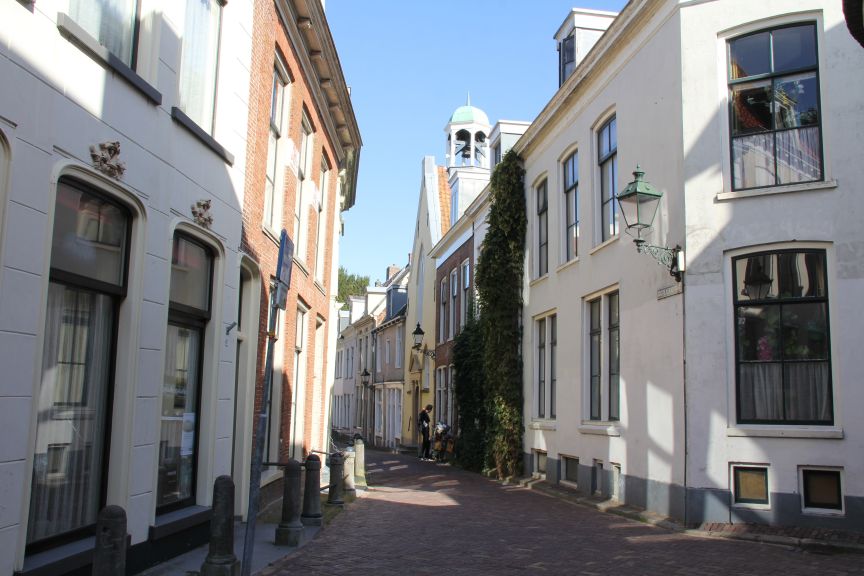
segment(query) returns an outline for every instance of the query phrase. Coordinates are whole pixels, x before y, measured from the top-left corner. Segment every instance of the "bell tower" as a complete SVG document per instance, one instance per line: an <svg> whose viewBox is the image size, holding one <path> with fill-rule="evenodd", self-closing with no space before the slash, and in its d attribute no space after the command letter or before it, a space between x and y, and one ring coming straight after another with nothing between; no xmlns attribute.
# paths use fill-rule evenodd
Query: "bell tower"
<svg viewBox="0 0 864 576"><path fill-rule="evenodd" d="M446 164L449 176L448 181L451 191L451 223L455 223L465 210L478 195L489 181L491 163L488 137L491 129L488 117L482 110L471 105L469 93L465 105L459 107L454 111L444 129L448 136L446 158Z"/></svg>

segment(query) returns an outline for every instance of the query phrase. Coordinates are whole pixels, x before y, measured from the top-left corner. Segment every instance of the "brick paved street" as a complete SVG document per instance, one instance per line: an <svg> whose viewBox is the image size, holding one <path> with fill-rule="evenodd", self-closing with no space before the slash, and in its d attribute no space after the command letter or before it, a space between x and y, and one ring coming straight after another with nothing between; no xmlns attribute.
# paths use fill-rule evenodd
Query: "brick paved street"
<svg viewBox="0 0 864 576"><path fill-rule="evenodd" d="M818 554L774 545L685 535L587 508L520 487L505 486L481 476L445 466L418 461L415 457L367 451L370 489L327 526L315 540L261 573L265 575L366 575L383 576L416 574L457 575L513 574L648 575L819 575L864 574L864 556L857 554Z"/></svg>

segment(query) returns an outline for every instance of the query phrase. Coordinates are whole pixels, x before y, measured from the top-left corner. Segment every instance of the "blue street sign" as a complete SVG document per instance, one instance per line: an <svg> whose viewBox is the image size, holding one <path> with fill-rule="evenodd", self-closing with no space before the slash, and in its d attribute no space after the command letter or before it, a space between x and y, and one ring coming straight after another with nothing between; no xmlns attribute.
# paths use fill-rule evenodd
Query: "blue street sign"
<svg viewBox="0 0 864 576"><path fill-rule="evenodd" d="M291 275L293 264L294 245L291 239L289 238L285 229L282 229L280 239L280 247L276 272L277 282L275 304L278 308L284 310L287 303L287 295L290 287Z"/></svg>

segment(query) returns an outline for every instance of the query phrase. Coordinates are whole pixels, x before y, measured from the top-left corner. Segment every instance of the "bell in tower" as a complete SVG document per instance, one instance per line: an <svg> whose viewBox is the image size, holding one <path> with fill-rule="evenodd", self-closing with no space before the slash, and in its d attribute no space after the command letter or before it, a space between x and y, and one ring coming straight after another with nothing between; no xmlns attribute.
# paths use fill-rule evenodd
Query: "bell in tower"
<svg viewBox="0 0 864 576"><path fill-rule="evenodd" d="M445 128L448 138L447 164L448 168L461 167L475 167L488 169L490 165L487 150L487 135L491 128L487 115L482 110L471 105L469 94L464 105L455 110Z"/></svg>

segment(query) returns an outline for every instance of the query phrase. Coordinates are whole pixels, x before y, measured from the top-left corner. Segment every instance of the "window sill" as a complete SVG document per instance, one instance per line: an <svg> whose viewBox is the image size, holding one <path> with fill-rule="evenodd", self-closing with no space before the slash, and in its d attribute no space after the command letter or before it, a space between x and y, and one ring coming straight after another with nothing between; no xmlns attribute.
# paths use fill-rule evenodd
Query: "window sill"
<svg viewBox="0 0 864 576"><path fill-rule="evenodd" d="M812 427L806 426L798 427L763 425L746 425L727 428L727 437L759 437L778 438L843 439L844 433L842 428L832 427Z"/></svg>
<svg viewBox="0 0 864 576"><path fill-rule="evenodd" d="M716 195L716 200L721 201L777 194L781 194L794 192L825 191L835 189L838 185L836 180L826 180L822 181L778 186L761 188L757 188L740 191L735 191L723 192Z"/></svg>
<svg viewBox="0 0 864 576"><path fill-rule="evenodd" d="M23 569L14 575L19 576L49 576L60 573L64 573L87 566L92 562L95 545L95 537L92 536L25 557Z"/></svg>
<svg viewBox="0 0 864 576"><path fill-rule="evenodd" d="M767 511L771 510L771 504L741 503L735 503L733 502L732 506L734 509L749 510Z"/></svg>
<svg viewBox="0 0 864 576"><path fill-rule="evenodd" d="M535 420L529 424L528 428L532 430L536 430L557 431L557 424L555 421L543 420Z"/></svg>
<svg viewBox="0 0 864 576"><path fill-rule="evenodd" d="M578 426L579 433L615 437L620 437L620 430L617 424L590 421L588 422L584 422Z"/></svg>
<svg viewBox="0 0 864 576"><path fill-rule="evenodd" d="M173 119L214 152L226 161L229 165L233 166L235 157L220 144L209 134L202 129L199 125L186 115L183 111L176 107L172 107L171 114Z"/></svg>
<svg viewBox="0 0 864 576"><path fill-rule="evenodd" d="M593 248L589 251L589 255L593 255L597 252L618 241L620 237L620 233L604 241Z"/></svg>
<svg viewBox="0 0 864 576"><path fill-rule="evenodd" d="M829 509L815 508L808 508L804 507L806 508L802 508L802 514L807 516L828 517L842 517L846 515L844 510Z"/></svg>
<svg viewBox="0 0 864 576"><path fill-rule="evenodd" d="M573 266L579 262L579 257L577 256L572 259L564 263L559 265L556 270L556 272L560 272L572 266Z"/></svg>
<svg viewBox="0 0 864 576"><path fill-rule="evenodd" d="M309 271L305 263L295 256L293 260L294 263L304 275L308 278L309 276Z"/></svg>
<svg viewBox="0 0 864 576"><path fill-rule="evenodd" d="M265 224L262 224L262 231L266 237L267 237L272 241L278 246L280 245L280 241L279 236L275 231Z"/></svg>
<svg viewBox="0 0 864 576"><path fill-rule="evenodd" d="M548 279L549 276L548 271L547 273L541 276L537 277L533 279L529 282L529 287L532 287L542 282L547 279Z"/></svg>
<svg viewBox="0 0 864 576"><path fill-rule="evenodd" d="M61 12L57 17L57 27L62 36L87 54L93 59L117 74L136 90L157 106L162 103L162 94L118 58L112 54L69 16Z"/></svg>
<svg viewBox="0 0 864 576"><path fill-rule="evenodd" d="M197 506L191 506L156 516L154 524L150 526L150 539L155 541L166 538L186 529L211 521L212 511L209 507Z"/></svg>

